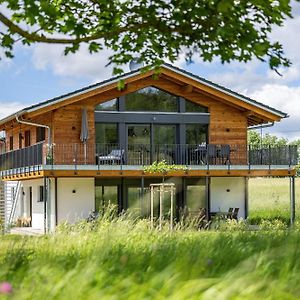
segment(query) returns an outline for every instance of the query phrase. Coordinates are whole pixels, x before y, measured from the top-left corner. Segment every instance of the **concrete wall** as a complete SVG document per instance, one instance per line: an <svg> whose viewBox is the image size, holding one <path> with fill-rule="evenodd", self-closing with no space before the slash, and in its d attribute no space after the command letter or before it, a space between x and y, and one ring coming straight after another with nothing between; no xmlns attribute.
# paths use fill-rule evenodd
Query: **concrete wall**
<svg viewBox="0 0 300 300"><path fill-rule="evenodd" d="M20 205L23 207L23 216L28 217L30 214L30 187L32 187L32 227L38 229L43 229L44 227L44 202L38 202L39 198L39 186L44 186L43 179L35 179L33 180L23 181L22 186L23 184L23 193L24 191L23 198L24 203Z"/></svg>
<svg viewBox="0 0 300 300"><path fill-rule="evenodd" d="M66 221L73 223L83 218L87 218L90 211L94 209L95 195L95 187L94 178L57 178L57 221L58 223ZM32 187L32 228L44 229L44 202L38 202L39 196L39 187L44 185L43 179L35 179L35 180L22 181L22 186L24 193L22 199L20 199L20 209L17 215L27 217L30 215L30 187ZM56 222L55 205L55 179L50 179L50 202L47 207L49 219L48 224L50 230L54 230Z"/></svg>
<svg viewBox="0 0 300 300"><path fill-rule="evenodd" d="M58 178L57 181L58 188L57 189L57 218L58 223L65 221L71 222L72 223L84 218L88 217L90 211L94 209L95 203L95 185L94 178Z"/></svg>
<svg viewBox="0 0 300 300"><path fill-rule="evenodd" d="M245 218L245 204L246 194L245 183L246 185L245 178L241 177L212 177L211 180L210 196L211 210L212 212L216 212L220 211L223 212L227 212L230 207L234 208L237 207L239 208L238 218Z"/></svg>

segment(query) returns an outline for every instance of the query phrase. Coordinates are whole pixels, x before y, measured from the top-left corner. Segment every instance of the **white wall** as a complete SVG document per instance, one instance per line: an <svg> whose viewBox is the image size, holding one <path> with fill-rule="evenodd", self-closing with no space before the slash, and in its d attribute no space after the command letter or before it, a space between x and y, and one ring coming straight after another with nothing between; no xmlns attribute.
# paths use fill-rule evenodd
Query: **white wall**
<svg viewBox="0 0 300 300"><path fill-rule="evenodd" d="M32 180L27 180L22 182L23 188L24 193L23 198L24 203L23 204L24 209L23 216L29 216L30 210L29 204L30 204L29 198L30 196L29 192L29 188L32 187L32 228L41 229L45 228L44 227L44 202L38 202L39 198L39 186L43 186L43 179L36 179Z"/></svg>
<svg viewBox="0 0 300 300"><path fill-rule="evenodd" d="M210 198L211 212L216 212L220 211L223 212L227 212L230 207L234 208L238 207L239 209L238 218L245 218L245 197L246 199L245 190L245 178L241 177L212 177L211 179Z"/></svg>
<svg viewBox="0 0 300 300"><path fill-rule="evenodd" d="M94 178L58 178L57 181L58 186L57 189L57 211L58 223L65 221L72 223L84 218L88 217L90 211L94 209L95 205L95 185Z"/></svg>

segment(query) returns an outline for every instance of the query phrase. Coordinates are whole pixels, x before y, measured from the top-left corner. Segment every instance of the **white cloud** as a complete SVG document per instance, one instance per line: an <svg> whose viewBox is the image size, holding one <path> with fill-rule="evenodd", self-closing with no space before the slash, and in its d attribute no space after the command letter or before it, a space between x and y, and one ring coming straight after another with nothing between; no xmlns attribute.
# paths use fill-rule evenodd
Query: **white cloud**
<svg viewBox="0 0 300 300"><path fill-rule="evenodd" d="M289 87L285 85L273 84L266 84L261 88L253 93L249 93L248 96L270 106L280 110L289 114L289 118L283 120L279 123L276 123L275 128L266 130L278 135L287 137L292 140L293 139L300 139L300 87Z"/></svg>
<svg viewBox="0 0 300 300"><path fill-rule="evenodd" d="M90 54L86 46L83 45L77 53L65 56L63 52L64 47L55 45L38 44L33 49L32 61L35 67L39 70L43 70L50 69L54 74L62 77L85 78L91 79L91 81L97 81L109 78L112 74L112 66L105 67L108 62L108 58L111 54L109 50L104 50L98 53Z"/></svg>
<svg viewBox="0 0 300 300"><path fill-rule="evenodd" d="M1 108L0 113L0 119L1 119L8 116L13 113L15 113L21 109L24 108L24 104L16 102L1 101L0 104Z"/></svg>

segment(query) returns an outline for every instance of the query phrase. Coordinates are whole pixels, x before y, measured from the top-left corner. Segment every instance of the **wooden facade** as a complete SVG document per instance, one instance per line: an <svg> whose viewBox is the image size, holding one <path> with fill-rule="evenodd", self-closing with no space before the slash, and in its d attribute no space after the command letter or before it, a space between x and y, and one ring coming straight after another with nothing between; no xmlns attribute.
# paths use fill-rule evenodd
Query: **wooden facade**
<svg viewBox="0 0 300 300"><path fill-rule="evenodd" d="M51 130L51 140L56 148L55 155L56 165L67 161L71 163L74 158L68 145L81 144L80 138L82 110L86 108L88 117L89 138L87 142L87 149L86 157L79 151L76 159L78 164L95 164L95 126L94 111L97 104L134 92L145 87L152 86L206 107L210 115L208 139L208 144L226 144L239 147L246 150L236 159L239 164L247 164L247 127L252 125L278 121L282 119L277 114L240 99L221 90L210 86L170 69L162 67L161 73L156 78L151 71L130 76L125 79L125 87L121 91L117 87L117 82L106 84L76 95L67 97L62 101L54 101L21 115L22 119L32 122L49 126ZM20 124L14 118L0 125L0 130L6 130L6 151L14 150L25 147L25 134L30 133L30 141L31 145L37 142L36 136L37 128L29 125ZM47 144L48 134L46 129L45 144ZM9 144L13 140L13 147Z"/></svg>

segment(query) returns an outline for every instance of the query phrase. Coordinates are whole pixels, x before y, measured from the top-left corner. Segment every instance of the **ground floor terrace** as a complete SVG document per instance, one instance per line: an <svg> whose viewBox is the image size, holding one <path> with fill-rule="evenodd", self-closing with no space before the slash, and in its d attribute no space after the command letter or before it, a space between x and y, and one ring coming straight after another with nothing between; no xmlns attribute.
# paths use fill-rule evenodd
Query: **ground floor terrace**
<svg viewBox="0 0 300 300"><path fill-rule="evenodd" d="M37 229L54 230L56 225L66 221L72 223L88 218L92 210L103 214L108 207L114 206L118 212L128 211L136 217L149 218L151 214L151 195L150 191L151 185L161 183L174 184L175 190L172 211L174 221L187 217L203 217L207 219L217 216L227 216L230 210L236 210L236 218L248 218L249 200L248 182L249 178L257 176L207 176L189 176L180 173L164 176L151 174L139 176L107 176L101 175L94 177L80 176L82 170L78 170L77 176L51 177L41 177L29 178L17 181L6 181L15 183L19 187L15 186L16 195L13 219L23 218L29 222L27 226ZM158 219L160 212L165 219L170 219L171 211L171 195L167 188L164 192L164 201L160 203L160 192L154 188L153 205L153 217ZM294 170L285 170L287 176L286 180L290 182L290 195L291 207L291 222L295 217L295 187Z"/></svg>

